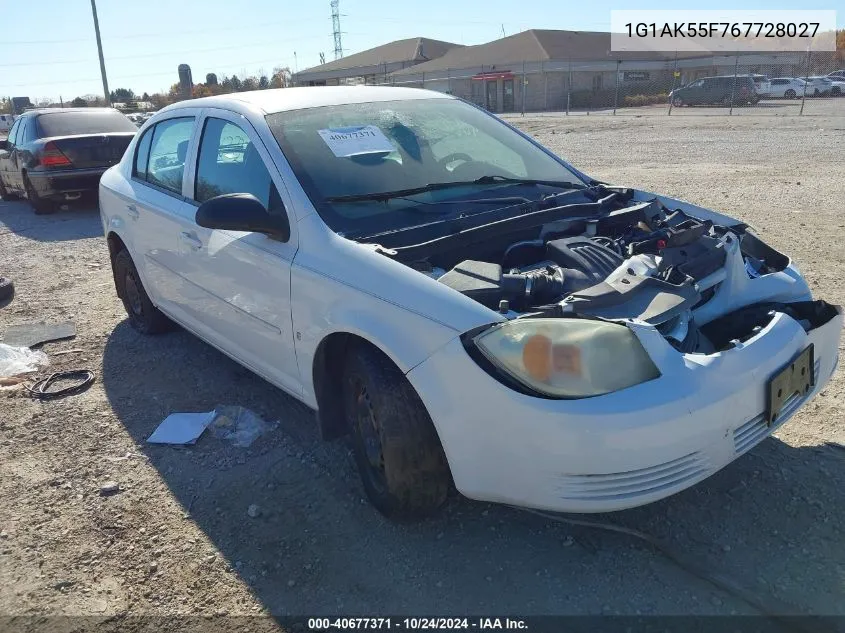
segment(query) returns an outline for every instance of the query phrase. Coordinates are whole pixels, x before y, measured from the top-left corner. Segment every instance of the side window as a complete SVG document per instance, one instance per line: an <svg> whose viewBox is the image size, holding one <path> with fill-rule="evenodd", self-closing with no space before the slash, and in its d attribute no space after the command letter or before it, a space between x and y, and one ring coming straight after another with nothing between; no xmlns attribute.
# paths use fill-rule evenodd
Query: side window
<svg viewBox="0 0 845 633"><path fill-rule="evenodd" d="M231 193L251 193L268 209L281 207L281 200L267 168L259 153L243 129L231 122L216 118L208 118L205 123L200 146L195 183L195 200L200 203L219 195Z"/></svg>
<svg viewBox="0 0 845 633"><path fill-rule="evenodd" d="M147 174L147 170L149 159L150 147L155 126L147 130L137 144L132 176L146 181Z"/></svg>
<svg viewBox="0 0 845 633"><path fill-rule="evenodd" d="M146 181L179 194L182 190L182 183L189 142L193 132L194 117L186 117L165 120L155 126L149 151L146 176Z"/></svg>
<svg viewBox="0 0 845 633"><path fill-rule="evenodd" d="M17 119L13 125L8 135L7 142L8 140L8 146L10 147L14 145L18 129L20 128L21 123L21 119Z"/></svg>

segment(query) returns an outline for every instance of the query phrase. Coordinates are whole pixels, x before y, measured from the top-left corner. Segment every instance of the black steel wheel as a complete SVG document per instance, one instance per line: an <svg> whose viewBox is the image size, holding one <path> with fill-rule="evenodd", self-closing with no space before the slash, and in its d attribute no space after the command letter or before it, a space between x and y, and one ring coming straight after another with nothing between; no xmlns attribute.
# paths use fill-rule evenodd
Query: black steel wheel
<svg viewBox="0 0 845 633"><path fill-rule="evenodd" d="M396 518L407 518L431 515L443 504L451 486L451 474L435 428L420 398L403 374L388 357L372 346L361 344L350 348L347 356L342 394L345 414L351 435L353 451L365 492L372 504L385 515Z"/></svg>

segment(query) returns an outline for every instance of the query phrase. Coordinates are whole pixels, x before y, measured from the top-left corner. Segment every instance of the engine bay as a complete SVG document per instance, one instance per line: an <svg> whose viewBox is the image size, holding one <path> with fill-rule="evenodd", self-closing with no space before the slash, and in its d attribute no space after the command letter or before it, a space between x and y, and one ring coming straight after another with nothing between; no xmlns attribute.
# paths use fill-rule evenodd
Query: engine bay
<svg viewBox="0 0 845 633"><path fill-rule="evenodd" d="M408 262L412 267L510 319L525 315L588 316L611 320L636 319L654 326L678 349L686 353L710 353L729 346L743 337L739 334L725 341L711 325L706 336L702 327L746 306L768 302L807 299L787 272L789 259L762 242L743 225L727 227L693 217L680 209L670 210L655 199L630 205L595 218L558 220L533 228L533 233L510 243L465 245L458 252L467 259L457 260L457 253L442 250L424 261Z"/></svg>

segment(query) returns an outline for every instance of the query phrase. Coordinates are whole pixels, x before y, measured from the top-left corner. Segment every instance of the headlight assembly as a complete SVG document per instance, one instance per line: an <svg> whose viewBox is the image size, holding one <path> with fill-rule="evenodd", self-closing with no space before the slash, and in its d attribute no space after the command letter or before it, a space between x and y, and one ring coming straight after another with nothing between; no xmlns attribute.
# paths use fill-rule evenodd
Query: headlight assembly
<svg viewBox="0 0 845 633"><path fill-rule="evenodd" d="M623 325L593 320L558 318L528 318L514 320L490 328L474 337L473 342L482 355L499 369L533 391L555 398L580 398L606 394L656 378L660 373L632 331Z"/></svg>

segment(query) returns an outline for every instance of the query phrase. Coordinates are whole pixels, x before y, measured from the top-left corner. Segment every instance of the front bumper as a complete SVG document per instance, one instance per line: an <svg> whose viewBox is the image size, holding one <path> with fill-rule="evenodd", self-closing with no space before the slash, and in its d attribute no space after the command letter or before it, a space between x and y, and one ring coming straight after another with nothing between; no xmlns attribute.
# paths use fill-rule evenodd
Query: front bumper
<svg viewBox="0 0 845 633"><path fill-rule="evenodd" d="M31 171L27 174L32 184L39 196L48 198L55 197L61 197L65 195L91 191L97 191L99 182L101 177L108 167L84 169L73 169L58 171Z"/></svg>
<svg viewBox="0 0 845 633"><path fill-rule="evenodd" d="M652 328L634 328L637 335L663 374L655 380L608 395L578 400L550 400L523 395L507 388L476 366L457 338L407 374L425 404L438 431L458 490L473 499L565 512L605 512L643 505L679 492L713 474L763 440L786 421L827 383L836 367L843 315L840 307L836 317L808 333L791 317L779 313L761 332L736 348L708 356L678 353ZM769 428L764 419L766 381L811 343L815 345L815 387L811 393L788 401L777 424Z"/></svg>

